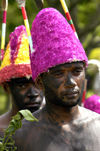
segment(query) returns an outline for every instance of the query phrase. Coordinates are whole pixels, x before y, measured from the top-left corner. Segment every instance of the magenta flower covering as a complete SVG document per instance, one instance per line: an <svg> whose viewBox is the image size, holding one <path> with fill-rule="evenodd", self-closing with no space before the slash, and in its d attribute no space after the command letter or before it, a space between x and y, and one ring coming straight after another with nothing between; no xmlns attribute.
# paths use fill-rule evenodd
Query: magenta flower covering
<svg viewBox="0 0 100 151"><path fill-rule="evenodd" d="M80 42L76 37L72 29L67 21L60 12L53 8L45 8L38 13L32 24L31 35L32 33L33 46L36 52L31 54L31 59L32 73L33 79L36 79L41 73L46 72L50 68L60 64L69 63L77 61L84 61L86 64L87 65L88 60L84 50Z"/></svg>
<svg viewBox="0 0 100 151"><path fill-rule="evenodd" d="M11 62L14 63L14 61L17 57L18 53L18 50L21 44L21 37L22 39L21 35L26 34L27 37L26 29L24 25L22 25L17 27L16 27L14 31L14 32L11 33L9 37L10 39L10 43L11 53L10 51L11 55ZM16 56L15 54L16 52Z"/></svg>
<svg viewBox="0 0 100 151"><path fill-rule="evenodd" d="M100 96L96 95L93 95L91 96L85 100L84 105L84 107L93 111L100 114Z"/></svg>

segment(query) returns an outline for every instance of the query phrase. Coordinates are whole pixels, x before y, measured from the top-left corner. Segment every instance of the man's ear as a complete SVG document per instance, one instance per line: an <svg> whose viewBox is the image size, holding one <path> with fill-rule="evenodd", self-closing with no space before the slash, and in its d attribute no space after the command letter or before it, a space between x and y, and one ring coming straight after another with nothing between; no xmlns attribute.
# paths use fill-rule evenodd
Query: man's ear
<svg viewBox="0 0 100 151"><path fill-rule="evenodd" d="M44 87L43 89L43 84L41 76L37 76L39 77L35 80L36 87L43 91Z"/></svg>
<svg viewBox="0 0 100 151"><path fill-rule="evenodd" d="M10 89L8 83L3 83L2 86L7 93L10 93Z"/></svg>

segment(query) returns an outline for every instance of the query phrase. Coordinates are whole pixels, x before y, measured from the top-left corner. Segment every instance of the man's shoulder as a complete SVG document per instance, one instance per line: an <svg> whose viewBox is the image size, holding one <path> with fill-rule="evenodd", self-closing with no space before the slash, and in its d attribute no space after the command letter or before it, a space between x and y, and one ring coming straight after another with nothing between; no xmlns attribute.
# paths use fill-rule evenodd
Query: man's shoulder
<svg viewBox="0 0 100 151"><path fill-rule="evenodd" d="M3 113L5 114L0 115L0 122L3 121L7 114L8 113Z"/></svg>
<svg viewBox="0 0 100 151"><path fill-rule="evenodd" d="M2 131L8 127L9 122L8 117L8 113L4 113L6 114L2 114L0 117L0 131Z"/></svg>
<svg viewBox="0 0 100 151"><path fill-rule="evenodd" d="M38 121L35 121L31 122L33 121L28 121L24 119L22 122L22 127L16 131L14 137L13 138L15 141L15 143L19 150L25 150L23 149L25 145L27 145L28 142L33 135L34 135L34 139L35 138L37 137L37 133L39 132L41 128L39 123L40 121L39 120L40 116L39 118L40 112L40 111L32 115L34 116L36 116L34 117L38 119Z"/></svg>
<svg viewBox="0 0 100 151"><path fill-rule="evenodd" d="M37 111L39 112L33 113L33 116L38 120L36 121L28 121L24 119L22 121L22 127L15 132L17 132L16 135L18 135L21 134L19 135L24 135L24 131L26 133L32 132L30 131L34 129L33 128L35 129L38 125L41 112L42 111ZM19 137L20 136L18 136L18 137Z"/></svg>
<svg viewBox="0 0 100 151"><path fill-rule="evenodd" d="M87 123L96 122L100 122L100 114L97 113L87 109L83 107L79 107L80 117L79 121L83 123Z"/></svg>
<svg viewBox="0 0 100 151"><path fill-rule="evenodd" d="M79 110L81 114L83 112L86 116L88 113L88 116L91 115L89 116L93 115L99 117L100 117L100 114L97 113L88 109L81 106L79 106Z"/></svg>

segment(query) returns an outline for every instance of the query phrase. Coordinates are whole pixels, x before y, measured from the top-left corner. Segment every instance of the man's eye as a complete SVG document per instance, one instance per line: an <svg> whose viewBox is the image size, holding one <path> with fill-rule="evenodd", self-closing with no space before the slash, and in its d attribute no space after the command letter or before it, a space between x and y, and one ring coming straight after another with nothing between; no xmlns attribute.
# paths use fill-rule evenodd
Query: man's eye
<svg viewBox="0 0 100 151"><path fill-rule="evenodd" d="M84 70L80 69L76 69L72 72L76 75L78 75Z"/></svg>
<svg viewBox="0 0 100 151"><path fill-rule="evenodd" d="M65 73L61 72L56 72L52 74L56 77L63 77L61 76Z"/></svg>
<svg viewBox="0 0 100 151"><path fill-rule="evenodd" d="M23 89L27 86L23 84L21 84L16 87L20 88L24 88Z"/></svg>

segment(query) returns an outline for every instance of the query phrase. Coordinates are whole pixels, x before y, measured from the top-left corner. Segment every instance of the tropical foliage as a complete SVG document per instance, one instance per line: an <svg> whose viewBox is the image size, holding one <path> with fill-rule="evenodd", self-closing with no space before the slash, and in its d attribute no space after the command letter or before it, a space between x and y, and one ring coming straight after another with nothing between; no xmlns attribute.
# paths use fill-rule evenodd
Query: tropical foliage
<svg viewBox="0 0 100 151"><path fill-rule="evenodd" d="M6 129L4 133L4 137L2 138L0 138L0 151L9 151L9 150L13 151L17 150L16 146L15 145L15 141L13 140L13 136L15 133L15 131L22 127L22 122L23 118L24 118L29 121L34 122L34 121L38 121L32 114L29 110L22 110L20 111L16 114L16 115L12 117L12 120L11 120L9 125L7 129Z"/></svg>

